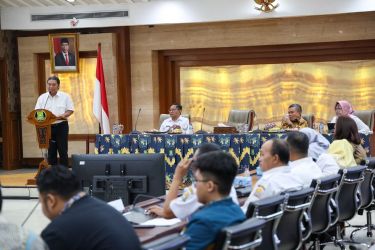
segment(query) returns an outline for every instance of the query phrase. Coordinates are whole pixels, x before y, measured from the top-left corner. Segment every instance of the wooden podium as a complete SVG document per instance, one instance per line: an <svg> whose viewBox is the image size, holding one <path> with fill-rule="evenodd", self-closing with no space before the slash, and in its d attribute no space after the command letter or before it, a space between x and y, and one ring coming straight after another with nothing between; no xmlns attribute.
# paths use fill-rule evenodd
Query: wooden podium
<svg viewBox="0 0 375 250"><path fill-rule="evenodd" d="M49 142L51 137L51 124L58 120L54 114L48 110L44 109L37 109L30 112L27 118L28 122L35 125L37 136L39 148L42 149L44 159L40 162L39 167L37 173L33 179L27 179L27 185L36 185L36 179L40 173L43 169L48 167L47 154L49 146Z"/></svg>

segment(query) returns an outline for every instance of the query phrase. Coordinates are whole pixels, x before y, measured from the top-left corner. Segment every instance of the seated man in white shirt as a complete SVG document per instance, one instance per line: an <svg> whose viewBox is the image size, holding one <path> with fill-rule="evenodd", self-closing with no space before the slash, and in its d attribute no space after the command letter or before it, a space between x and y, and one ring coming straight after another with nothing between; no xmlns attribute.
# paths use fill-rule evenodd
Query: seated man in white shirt
<svg viewBox="0 0 375 250"><path fill-rule="evenodd" d="M182 108L183 107L179 104L172 104L170 107L169 111L170 117L163 121L161 125L159 130L163 132L167 132L171 131L175 129L180 129L184 134L189 132L189 119L186 118L181 116Z"/></svg>
<svg viewBox="0 0 375 250"><path fill-rule="evenodd" d="M178 196L179 186L182 185L184 176L186 176L189 169L190 163L200 155L210 152L217 151L221 150L220 146L216 144L210 143L204 143L197 149L193 157L194 158L183 160L177 165L170 188L166 197L163 207L153 206L148 210L152 213L161 217L168 218L172 218L176 217L180 219L185 219L203 205L198 201L196 193L196 189L194 185L185 188L183 193L179 198ZM235 203L239 204L236 192L233 185L230 192L230 195Z"/></svg>
<svg viewBox="0 0 375 250"><path fill-rule="evenodd" d="M303 188L302 181L299 177L291 173L291 169L288 165L290 155L289 154L289 149L287 141L275 138L265 142L262 146L260 152L260 166L263 172L263 175L255 185L252 191L242 207L245 214L250 203L261 199L270 197L281 193L299 190Z"/></svg>
<svg viewBox="0 0 375 250"><path fill-rule="evenodd" d="M309 143L309 139L306 134L298 131L288 133L288 136L286 140L289 146L290 154L290 159L289 166L290 164L292 174L298 176L303 182L303 187L309 187L313 179L321 178L323 174L319 166L313 161L312 157L308 156Z"/></svg>

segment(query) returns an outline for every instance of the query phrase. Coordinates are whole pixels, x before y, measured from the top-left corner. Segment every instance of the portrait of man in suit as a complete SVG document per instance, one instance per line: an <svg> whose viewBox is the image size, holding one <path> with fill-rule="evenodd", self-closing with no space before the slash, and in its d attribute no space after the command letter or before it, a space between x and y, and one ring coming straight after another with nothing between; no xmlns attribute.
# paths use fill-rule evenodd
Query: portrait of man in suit
<svg viewBox="0 0 375 250"><path fill-rule="evenodd" d="M75 55L69 51L69 40L66 38L61 38L60 42L61 50L60 52L56 54L55 59L55 66L75 66Z"/></svg>
<svg viewBox="0 0 375 250"><path fill-rule="evenodd" d="M55 34L51 36L51 60L52 72L74 72L78 71L78 63L77 34Z"/></svg>

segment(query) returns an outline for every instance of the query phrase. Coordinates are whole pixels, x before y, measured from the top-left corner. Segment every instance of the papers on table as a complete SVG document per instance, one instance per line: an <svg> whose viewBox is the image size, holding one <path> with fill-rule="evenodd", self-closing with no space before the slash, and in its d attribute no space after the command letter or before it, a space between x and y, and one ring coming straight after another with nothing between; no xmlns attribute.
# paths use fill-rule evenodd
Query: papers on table
<svg viewBox="0 0 375 250"><path fill-rule="evenodd" d="M123 212L125 208L123 203L122 199L118 199L110 202L108 202L108 205L112 206L114 208L118 211L121 212Z"/></svg>
<svg viewBox="0 0 375 250"><path fill-rule="evenodd" d="M171 226L180 222L181 222L181 220L177 218L172 219L156 218L154 219L152 219L145 222L141 223L141 225L145 225L162 226Z"/></svg>

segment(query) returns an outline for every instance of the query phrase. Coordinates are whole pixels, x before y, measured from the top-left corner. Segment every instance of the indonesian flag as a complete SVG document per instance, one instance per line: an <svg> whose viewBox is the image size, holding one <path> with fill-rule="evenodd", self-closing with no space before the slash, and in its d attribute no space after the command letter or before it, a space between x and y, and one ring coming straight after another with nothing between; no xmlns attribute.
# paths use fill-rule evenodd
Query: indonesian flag
<svg viewBox="0 0 375 250"><path fill-rule="evenodd" d="M110 134L109 115L107 98L105 84L104 74L101 53L101 46L99 42L98 47L97 56L96 77L94 93L93 104L93 111L94 115L100 124L102 129L102 134Z"/></svg>

